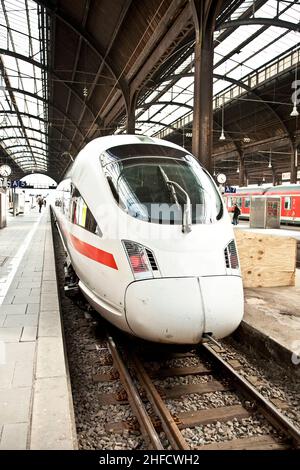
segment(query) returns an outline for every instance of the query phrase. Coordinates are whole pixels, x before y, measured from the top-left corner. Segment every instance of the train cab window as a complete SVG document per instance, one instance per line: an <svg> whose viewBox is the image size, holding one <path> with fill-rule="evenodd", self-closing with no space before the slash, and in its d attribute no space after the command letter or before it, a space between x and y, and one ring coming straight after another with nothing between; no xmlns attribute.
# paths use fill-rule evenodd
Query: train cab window
<svg viewBox="0 0 300 470"><path fill-rule="evenodd" d="M250 197L246 197L244 200L244 206L245 208L249 208L250 206Z"/></svg>
<svg viewBox="0 0 300 470"><path fill-rule="evenodd" d="M240 208L242 205L242 198L241 197L237 197L236 199L236 203Z"/></svg>
<svg viewBox="0 0 300 470"><path fill-rule="evenodd" d="M221 197L210 176L193 157L175 149L173 158L171 158L172 148L165 147L163 156L160 152L160 146L150 146L159 147L156 157L152 148L151 155L143 155L143 146L139 146L137 153L132 150L130 156L126 157L126 153L121 153L122 157L118 159L109 154L107 161L102 157L101 161L107 178L108 184L115 199L123 210L133 217L149 222L167 224L182 224L183 214L187 207L191 214L192 224L200 223L207 224L212 223L220 219L223 213L223 206Z"/></svg>
<svg viewBox="0 0 300 470"><path fill-rule="evenodd" d="M290 197L285 197L284 200L284 206L285 210L290 210L292 206L291 202L292 198Z"/></svg>
<svg viewBox="0 0 300 470"><path fill-rule="evenodd" d="M87 205L77 189L75 187L72 194L71 213L71 222L87 230L92 233L102 236L102 233L95 219Z"/></svg>

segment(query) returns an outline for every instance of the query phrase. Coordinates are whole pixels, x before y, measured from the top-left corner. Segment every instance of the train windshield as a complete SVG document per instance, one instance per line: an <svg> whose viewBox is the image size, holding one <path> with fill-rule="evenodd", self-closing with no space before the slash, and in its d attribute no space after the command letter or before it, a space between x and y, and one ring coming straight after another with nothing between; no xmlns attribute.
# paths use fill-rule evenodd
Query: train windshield
<svg viewBox="0 0 300 470"><path fill-rule="evenodd" d="M148 222L164 224L182 224L185 219L192 224L207 224L214 223L222 217L223 207L220 195L210 176L193 157L181 151L182 156L178 154L174 157L162 156L132 156L127 158L123 156L118 158L108 152L101 156L102 164L110 187L114 197L120 206L131 216ZM169 151L174 149L168 147Z"/></svg>

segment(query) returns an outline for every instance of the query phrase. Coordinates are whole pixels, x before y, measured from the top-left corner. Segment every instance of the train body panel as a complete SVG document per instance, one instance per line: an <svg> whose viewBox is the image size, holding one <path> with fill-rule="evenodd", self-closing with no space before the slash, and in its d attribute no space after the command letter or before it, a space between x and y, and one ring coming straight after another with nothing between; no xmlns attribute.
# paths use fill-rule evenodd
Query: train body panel
<svg viewBox="0 0 300 470"><path fill-rule="evenodd" d="M79 279L79 286L86 298L101 315L122 330L148 340L175 343L199 343L204 333L210 333L220 338L229 334L239 325L243 315L243 289L233 231L228 214L213 180L190 154L180 147L165 141L137 136L112 136L95 139L80 152L65 180L58 187L54 211L73 267Z"/></svg>
<svg viewBox="0 0 300 470"><path fill-rule="evenodd" d="M265 188L238 188L236 193L232 194L225 194L226 207L230 213L234 202L237 202L241 210L241 218L246 220L250 218L251 204L251 197L256 195L279 196L281 200L281 214L280 218L282 223L300 224L300 185L284 185Z"/></svg>

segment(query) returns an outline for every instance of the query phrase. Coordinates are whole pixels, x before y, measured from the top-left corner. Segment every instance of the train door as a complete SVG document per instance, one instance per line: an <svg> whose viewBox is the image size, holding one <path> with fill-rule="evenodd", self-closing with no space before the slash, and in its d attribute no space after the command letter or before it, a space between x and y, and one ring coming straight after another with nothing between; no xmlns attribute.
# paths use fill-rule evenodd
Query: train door
<svg viewBox="0 0 300 470"><path fill-rule="evenodd" d="M294 198L290 195L282 195L281 198L281 221L290 221L292 218L292 200Z"/></svg>
<svg viewBox="0 0 300 470"><path fill-rule="evenodd" d="M246 215L248 219L250 216L251 199L248 195L243 198L243 215Z"/></svg>
<svg viewBox="0 0 300 470"><path fill-rule="evenodd" d="M291 221L294 223L299 223L300 221L300 195L292 195L291 198L291 217L292 217Z"/></svg>

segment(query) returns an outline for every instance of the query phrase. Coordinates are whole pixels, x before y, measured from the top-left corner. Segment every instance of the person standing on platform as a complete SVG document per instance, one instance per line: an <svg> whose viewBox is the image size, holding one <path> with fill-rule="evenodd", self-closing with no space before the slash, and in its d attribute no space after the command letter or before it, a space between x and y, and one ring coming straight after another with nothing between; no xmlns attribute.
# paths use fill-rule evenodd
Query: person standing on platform
<svg viewBox="0 0 300 470"><path fill-rule="evenodd" d="M39 209L39 213L41 213L41 209L43 205L43 198L40 196L38 200Z"/></svg>
<svg viewBox="0 0 300 470"><path fill-rule="evenodd" d="M237 225L239 221L238 219L241 211L240 210L240 209L237 204L234 204L233 209L233 218L232 223L233 225Z"/></svg>

